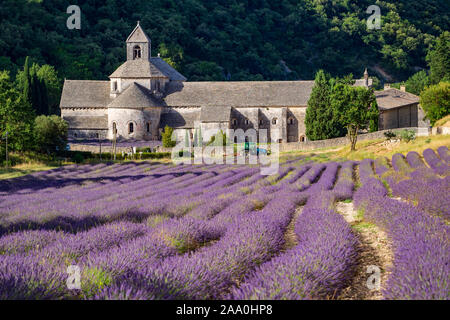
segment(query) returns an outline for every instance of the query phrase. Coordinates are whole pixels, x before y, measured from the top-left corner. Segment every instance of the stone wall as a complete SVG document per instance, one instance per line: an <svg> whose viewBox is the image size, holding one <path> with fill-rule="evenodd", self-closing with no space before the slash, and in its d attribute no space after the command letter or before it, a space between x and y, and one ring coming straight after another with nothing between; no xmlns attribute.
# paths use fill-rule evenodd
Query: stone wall
<svg viewBox="0 0 450 320"><path fill-rule="evenodd" d="M308 151L318 149L336 147L344 146L349 145L349 141L347 137L342 137L340 138L322 140L310 141L291 143L284 143L280 144L280 152L297 151ZM358 141L381 139L385 138L384 133L388 131L398 132L406 129L410 129L415 131L417 136L428 136L429 134L428 128L423 128L413 127L411 128L403 128L388 130L384 130L371 133L361 134L358 135Z"/></svg>
<svg viewBox="0 0 450 320"><path fill-rule="evenodd" d="M72 139L107 139L108 130L106 129L69 129L68 132L68 137Z"/></svg>

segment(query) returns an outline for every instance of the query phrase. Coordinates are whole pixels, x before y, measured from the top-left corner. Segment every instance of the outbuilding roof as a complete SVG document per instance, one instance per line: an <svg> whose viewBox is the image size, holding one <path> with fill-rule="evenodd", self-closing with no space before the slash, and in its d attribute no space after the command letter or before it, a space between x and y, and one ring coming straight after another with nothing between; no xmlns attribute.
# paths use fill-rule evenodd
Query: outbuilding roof
<svg viewBox="0 0 450 320"><path fill-rule="evenodd" d="M379 109L383 110L387 110L401 107L419 103L419 97L413 94L396 89L393 88L380 91L375 91L376 98Z"/></svg>

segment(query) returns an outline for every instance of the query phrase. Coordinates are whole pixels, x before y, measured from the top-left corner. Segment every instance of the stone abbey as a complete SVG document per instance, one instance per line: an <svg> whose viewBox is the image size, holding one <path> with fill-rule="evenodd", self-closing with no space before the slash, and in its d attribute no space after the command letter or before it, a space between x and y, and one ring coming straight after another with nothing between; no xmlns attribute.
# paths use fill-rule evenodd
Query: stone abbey
<svg viewBox="0 0 450 320"><path fill-rule="evenodd" d="M112 139L115 131L119 139L148 140L160 140L163 127L167 125L180 132L187 129L192 137L196 128L200 127L203 132L212 129L220 129L224 132L228 129L266 129L271 140L276 138L271 136L271 132L277 132L276 141L281 142L299 142L306 141L304 120L308 100L315 81L251 81L191 82L162 59L159 55L152 57L151 40L138 23L126 41L126 52L127 60L109 76L110 81L65 80L60 105L62 118L69 123L69 139ZM420 115L417 96L395 89L388 89L375 92L380 110L380 129L418 126ZM362 79L355 80L355 86L371 87L372 82L366 70Z"/></svg>

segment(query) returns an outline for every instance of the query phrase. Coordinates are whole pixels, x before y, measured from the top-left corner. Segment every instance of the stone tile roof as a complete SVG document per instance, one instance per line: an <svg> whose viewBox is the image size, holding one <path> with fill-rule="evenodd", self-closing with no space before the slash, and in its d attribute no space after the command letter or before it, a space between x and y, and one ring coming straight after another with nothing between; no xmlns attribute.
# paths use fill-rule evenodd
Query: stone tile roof
<svg viewBox="0 0 450 320"><path fill-rule="evenodd" d="M86 108L104 108L113 100L110 97L110 82L108 81L75 80L65 80L60 103L60 108L73 108L77 107Z"/></svg>
<svg viewBox="0 0 450 320"><path fill-rule="evenodd" d="M376 98L379 109L384 110L392 109L401 107L413 104L419 104L419 97L413 94L406 92L393 88L385 90L381 91L375 91Z"/></svg>
<svg viewBox="0 0 450 320"><path fill-rule="evenodd" d="M150 94L148 90L142 87L135 88L129 93L124 92L115 99L110 98L110 82L104 81L66 80L64 84L61 100L60 108L79 107L99 107L104 108L114 101L111 107L130 105L140 105L153 106L158 105L163 106L186 107L219 106L244 107L285 107L306 106L315 81L263 81L219 82L185 82L175 81L168 84L166 90L166 95L162 101L152 103L147 101L131 103L124 98L129 95L142 97L132 99L142 99ZM361 81L357 80L356 85L360 85ZM132 61L145 61L141 59Z"/></svg>
<svg viewBox="0 0 450 320"><path fill-rule="evenodd" d="M213 106L250 107L291 106L306 106L315 81L241 81L239 82L185 82L181 83L171 82L167 87L165 101L167 105L174 106Z"/></svg>
<svg viewBox="0 0 450 320"><path fill-rule="evenodd" d="M151 42L150 38L149 38L140 25L138 21L138 23L137 25L128 37L126 41L127 42Z"/></svg>
<svg viewBox="0 0 450 320"><path fill-rule="evenodd" d="M126 89L108 105L108 108L121 108L136 109L152 107L163 107L163 101L158 99L153 96L150 90L141 85L134 82Z"/></svg>
<svg viewBox="0 0 450 320"><path fill-rule="evenodd" d="M200 120L203 122L228 122L230 121L231 113L231 107L229 106L203 106L201 109L201 113Z"/></svg>
<svg viewBox="0 0 450 320"><path fill-rule="evenodd" d="M70 130L71 129L107 129L108 127L108 119L107 115L103 116L64 116L63 119L68 122Z"/></svg>
<svg viewBox="0 0 450 320"><path fill-rule="evenodd" d="M162 59L158 57L153 57L149 59L151 60L141 59L129 60L124 63L111 74L109 78L146 78L157 77L168 78L175 81L186 81L186 78L168 64Z"/></svg>
<svg viewBox="0 0 450 320"><path fill-rule="evenodd" d="M173 128L195 128L195 121L200 121L200 114L201 116L200 108L198 108L198 112L193 112L181 113L176 110L172 109L168 111L161 114L160 123L160 127L163 128L167 125Z"/></svg>

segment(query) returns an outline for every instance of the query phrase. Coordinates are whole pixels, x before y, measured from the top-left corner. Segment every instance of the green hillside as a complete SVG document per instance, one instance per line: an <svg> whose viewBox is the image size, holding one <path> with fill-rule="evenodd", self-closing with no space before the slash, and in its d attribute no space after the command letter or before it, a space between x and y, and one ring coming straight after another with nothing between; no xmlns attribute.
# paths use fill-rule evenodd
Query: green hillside
<svg viewBox="0 0 450 320"><path fill-rule="evenodd" d="M0 70L9 69L13 76L23 65L26 55L30 56L33 62L55 66L60 78L81 79L106 79L125 59L124 41L139 19L152 40L154 56L159 53L191 80L261 80L312 79L317 69L324 69L336 76L351 73L359 77L367 65L372 76L386 74L396 81L404 80L420 68L426 68L425 55L434 38L449 28L449 2L444 0L407 1L403 0L390 3L386 1L324 0L282 0L278 1L260 0L235 1L229 0L78 0L2 0L0 6ZM370 16L366 12L367 7L375 3L381 7L382 21L382 30L366 30L366 19ZM81 8L81 30L70 30L66 28L67 6L77 3Z"/></svg>

